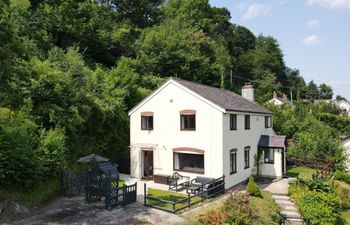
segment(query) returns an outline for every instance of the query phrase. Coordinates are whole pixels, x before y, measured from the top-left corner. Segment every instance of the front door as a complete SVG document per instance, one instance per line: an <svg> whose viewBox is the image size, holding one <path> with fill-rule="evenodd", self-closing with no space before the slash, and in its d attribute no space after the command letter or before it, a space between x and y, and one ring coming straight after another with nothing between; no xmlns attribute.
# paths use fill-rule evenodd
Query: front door
<svg viewBox="0 0 350 225"><path fill-rule="evenodd" d="M143 173L144 174L143 178L147 180L152 180L153 178L153 151L143 151L144 157L144 161L143 166L144 164Z"/></svg>

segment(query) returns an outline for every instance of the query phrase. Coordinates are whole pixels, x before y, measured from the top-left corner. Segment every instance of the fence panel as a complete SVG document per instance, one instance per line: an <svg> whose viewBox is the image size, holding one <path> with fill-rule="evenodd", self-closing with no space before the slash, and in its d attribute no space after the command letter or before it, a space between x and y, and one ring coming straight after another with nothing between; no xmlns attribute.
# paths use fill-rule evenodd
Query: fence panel
<svg viewBox="0 0 350 225"><path fill-rule="evenodd" d="M198 193L192 195L188 194L188 197L177 201L171 201L147 195L147 187L144 183L144 205L165 211L175 213L190 207L212 197L225 192L225 176L221 177L207 183L203 184L202 185ZM200 197L199 200L195 200L196 197ZM150 200L155 203L150 203L149 199ZM208 186L208 188L204 188L204 186ZM158 206L157 203L161 203ZM167 205L169 207L164 207Z"/></svg>

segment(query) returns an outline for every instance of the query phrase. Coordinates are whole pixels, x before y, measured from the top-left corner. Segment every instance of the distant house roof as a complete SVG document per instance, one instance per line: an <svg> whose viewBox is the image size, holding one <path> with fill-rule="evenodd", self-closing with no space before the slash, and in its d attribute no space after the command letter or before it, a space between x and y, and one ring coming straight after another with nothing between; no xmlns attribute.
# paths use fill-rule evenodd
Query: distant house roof
<svg viewBox="0 0 350 225"><path fill-rule="evenodd" d="M261 135L261 136L259 140L258 145L259 147L276 148L285 148L285 143L286 137L284 136L277 136Z"/></svg>
<svg viewBox="0 0 350 225"><path fill-rule="evenodd" d="M342 135L340 138L342 142L346 141L350 139L350 136L346 135Z"/></svg>
<svg viewBox="0 0 350 225"><path fill-rule="evenodd" d="M266 109L254 102L252 102L233 92L232 91L224 90L218 88L205 85L176 78L169 78L180 84L213 103L223 108L228 111L247 112L253 113L270 114L274 114L270 110Z"/></svg>

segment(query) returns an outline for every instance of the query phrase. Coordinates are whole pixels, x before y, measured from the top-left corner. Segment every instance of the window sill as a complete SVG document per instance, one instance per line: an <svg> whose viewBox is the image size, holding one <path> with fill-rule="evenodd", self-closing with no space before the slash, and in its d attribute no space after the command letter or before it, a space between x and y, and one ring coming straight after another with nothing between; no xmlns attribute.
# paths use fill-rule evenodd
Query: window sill
<svg viewBox="0 0 350 225"><path fill-rule="evenodd" d="M189 173L200 174L204 174L204 170L203 172L194 171L186 170L177 169L173 169L174 171L183 172Z"/></svg>
<svg viewBox="0 0 350 225"><path fill-rule="evenodd" d="M233 175L237 173L238 172L232 172L234 173L230 172L230 175Z"/></svg>
<svg viewBox="0 0 350 225"><path fill-rule="evenodd" d="M196 129L182 129L179 131L196 131Z"/></svg>
<svg viewBox="0 0 350 225"><path fill-rule="evenodd" d="M141 129L141 131L153 131L153 129Z"/></svg>
<svg viewBox="0 0 350 225"><path fill-rule="evenodd" d="M264 164L274 164L274 161L270 162L264 162Z"/></svg>
<svg viewBox="0 0 350 225"><path fill-rule="evenodd" d="M252 130L249 128L245 128L245 130Z"/></svg>
<svg viewBox="0 0 350 225"><path fill-rule="evenodd" d="M244 167L244 169L249 169L250 167L249 165L248 167Z"/></svg>
<svg viewBox="0 0 350 225"><path fill-rule="evenodd" d="M230 129L230 131L237 131L237 129Z"/></svg>

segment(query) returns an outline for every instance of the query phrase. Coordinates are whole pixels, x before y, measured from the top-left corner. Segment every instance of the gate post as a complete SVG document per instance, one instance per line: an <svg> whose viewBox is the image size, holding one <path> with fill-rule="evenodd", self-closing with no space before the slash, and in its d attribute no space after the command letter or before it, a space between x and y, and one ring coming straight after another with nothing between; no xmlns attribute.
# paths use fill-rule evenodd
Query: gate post
<svg viewBox="0 0 350 225"><path fill-rule="evenodd" d="M147 206L147 190L146 183L144 183L144 206Z"/></svg>

